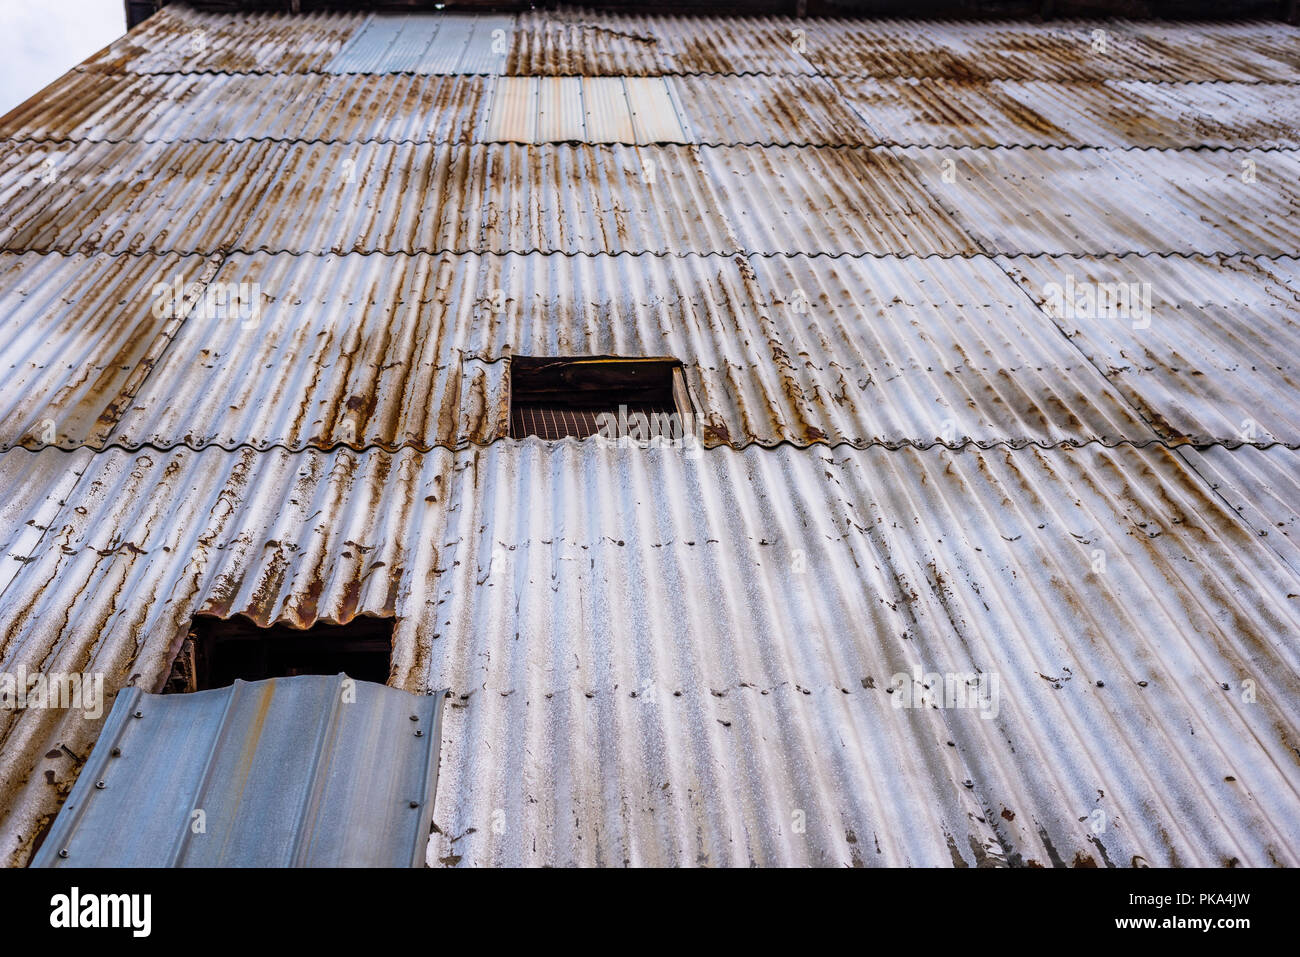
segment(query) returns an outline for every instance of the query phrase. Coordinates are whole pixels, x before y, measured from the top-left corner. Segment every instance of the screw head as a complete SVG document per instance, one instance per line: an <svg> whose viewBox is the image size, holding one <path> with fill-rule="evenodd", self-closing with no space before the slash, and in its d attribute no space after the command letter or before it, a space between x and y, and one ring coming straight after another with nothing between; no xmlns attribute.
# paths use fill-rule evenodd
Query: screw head
<svg viewBox="0 0 1300 957"><path fill-rule="evenodd" d="M419 717L416 715L410 715L410 720L414 722L419 720Z"/></svg>
<svg viewBox="0 0 1300 957"><path fill-rule="evenodd" d="M69 852L66 848L59 850L58 855L59 857L65 859L69 857Z"/></svg>
<svg viewBox="0 0 1300 957"><path fill-rule="evenodd" d="M419 802L415 801L410 801L409 804L410 808L415 809L419 807Z"/></svg>
<svg viewBox="0 0 1300 957"><path fill-rule="evenodd" d="M423 735L423 731L418 729L415 732L415 736L418 737L422 737Z"/></svg>
<svg viewBox="0 0 1300 957"><path fill-rule="evenodd" d="M134 717L137 718L142 718L143 716L143 712L139 710L138 710L134 712Z"/></svg>
<svg viewBox="0 0 1300 957"><path fill-rule="evenodd" d="M122 752L120 748L116 747L112 749L111 754L112 757L120 757Z"/></svg>
<svg viewBox="0 0 1300 957"><path fill-rule="evenodd" d="M102 790L106 788L106 783L101 780L96 783L95 788Z"/></svg>

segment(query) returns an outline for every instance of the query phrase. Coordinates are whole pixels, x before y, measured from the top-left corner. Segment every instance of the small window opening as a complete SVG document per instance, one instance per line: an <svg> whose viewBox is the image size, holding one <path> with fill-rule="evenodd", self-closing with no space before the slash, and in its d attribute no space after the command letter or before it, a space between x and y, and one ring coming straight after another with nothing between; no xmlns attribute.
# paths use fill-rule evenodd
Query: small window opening
<svg viewBox="0 0 1300 957"><path fill-rule="evenodd" d="M676 359L640 359L613 357L515 357L510 360L510 438L519 439L533 435L550 441L570 437L582 439L602 432L602 426L640 413L656 424L673 419L679 436L694 420L680 364Z"/></svg>
<svg viewBox="0 0 1300 957"><path fill-rule="evenodd" d="M390 673L394 619L361 616L345 625L320 623L304 630L281 625L262 628L245 618L224 619L197 615L173 665L163 693L184 693L228 686L238 679L253 681L298 675L335 675L342 672L354 679L386 684Z"/></svg>

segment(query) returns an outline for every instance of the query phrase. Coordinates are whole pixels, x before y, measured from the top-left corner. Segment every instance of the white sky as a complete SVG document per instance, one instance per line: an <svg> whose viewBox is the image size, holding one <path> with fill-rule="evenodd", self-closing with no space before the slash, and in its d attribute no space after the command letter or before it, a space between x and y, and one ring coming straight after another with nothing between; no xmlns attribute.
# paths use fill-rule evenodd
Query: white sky
<svg viewBox="0 0 1300 957"><path fill-rule="evenodd" d="M90 55L125 33L124 0L0 0L0 116L43 88Z"/></svg>

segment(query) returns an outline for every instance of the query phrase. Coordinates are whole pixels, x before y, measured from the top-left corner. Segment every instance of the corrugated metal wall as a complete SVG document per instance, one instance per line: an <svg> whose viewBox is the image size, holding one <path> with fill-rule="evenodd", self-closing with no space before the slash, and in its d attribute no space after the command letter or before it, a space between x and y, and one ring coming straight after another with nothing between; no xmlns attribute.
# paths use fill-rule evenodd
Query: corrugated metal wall
<svg viewBox="0 0 1300 957"><path fill-rule="evenodd" d="M213 15L174 5L0 121L0 489L0 650L5 670L100 671L111 690L158 687L195 612L301 625L396 616L392 685L416 692L450 686L430 862L449 864L1294 864L1300 861L1300 559L1294 545L1296 304L1300 291L1299 30L1276 24L977 23L637 17L549 11L509 16ZM705 428L705 447L690 453L504 439L509 356L589 353L678 357ZM8 863L24 863L93 746L101 724L64 711L0 711L0 846ZM997 676L998 711L893 707L893 676L912 669ZM204 299L159 311L159 288L250 291L256 316L231 315ZM1060 303L1059 288L1088 290L1094 310Z"/></svg>

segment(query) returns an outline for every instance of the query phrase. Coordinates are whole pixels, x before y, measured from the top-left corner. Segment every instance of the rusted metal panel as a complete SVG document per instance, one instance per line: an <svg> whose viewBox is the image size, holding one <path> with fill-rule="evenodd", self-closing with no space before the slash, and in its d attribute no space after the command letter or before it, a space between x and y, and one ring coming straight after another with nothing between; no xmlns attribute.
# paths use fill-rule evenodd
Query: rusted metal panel
<svg viewBox="0 0 1300 957"><path fill-rule="evenodd" d="M450 575L439 583L439 675L469 670L448 684L475 689L450 714L444 785L463 800L439 808L442 833L459 836L497 806L522 823L530 841L495 841L485 829L442 850L473 864L578 863L898 863L1179 864L1280 863L1295 859L1297 841L1292 744L1296 733L1296 580L1168 449L849 451L710 452L700 461L602 453L591 444L520 444L473 451L480 465L457 474L478 505L457 510L448 534ZM920 662L932 671L997 672L1003 687L998 717L941 709L922 717L891 707L888 679ZM491 775L474 758L473 740L504 743ZM1261 676L1275 662L1267 694L1243 704L1240 682ZM778 825L807 809L805 836ZM527 510L496 507L522 494L534 504ZM501 654L500 633L520 635Z"/></svg>
<svg viewBox="0 0 1300 957"><path fill-rule="evenodd" d="M1037 300L1083 356L1115 384L1125 398L1164 441L1238 445L1282 443L1300 448L1300 325L1295 304L1300 300L1300 266L1294 258L1207 257L1028 257L1002 262L1028 295Z"/></svg>
<svg viewBox="0 0 1300 957"><path fill-rule="evenodd" d="M681 114L698 142L719 145L875 145L881 138L856 114L852 104L826 78L795 76L687 76L668 78L681 106Z"/></svg>
<svg viewBox="0 0 1300 957"><path fill-rule="evenodd" d="M0 157L0 202L8 215L0 227L0 249L16 251L137 253L177 251L212 253L233 247L274 180L287 144L261 141L235 145L215 142L199 144L84 143L80 144L27 143L8 146Z"/></svg>
<svg viewBox="0 0 1300 957"><path fill-rule="evenodd" d="M136 688L123 689L79 778L32 864L38 867L402 867L424 866L436 786L442 696L419 696L341 675L279 678L189 694L149 695Z"/></svg>
<svg viewBox="0 0 1300 957"><path fill-rule="evenodd" d="M999 267L989 259L780 257L768 258L494 255L362 257L229 256L211 281L215 287L256 289L256 313L246 317L194 308L146 382L132 393L107 441L114 445L331 448L337 445L424 448L490 442L504 435L509 355L669 355L681 360L710 444L838 443L900 445L1155 441L1157 434ZM46 406L38 392L25 400L38 411ZM203 368L202 388L195 388L194 369Z"/></svg>
<svg viewBox="0 0 1300 957"><path fill-rule="evenodd" d="M665 74L812 74L817 71L798 50L800 36L807 32L807 21L790 18L748 17L744 18L631 16L575 10L521 12L512 40L505 71L512 75L654 76Z"/></svg>
<svg viewBox="0 0 1300 957"><path fill-rule="evenodd" d="M1300 451L1282 446L1274 446L1264 449L1246 446L1231 449L1221 444L1204 448L1182 447L1178 452L1209 484L1227 505L1232 509L1298 573L1300 573Z"/></svg>
<svg viewBox="0 0 1300 957"><path fill-rule="evenodd" d="M1290 85L1237 83L1149 83L1118 80L1061 83L1040 81L953 81L933 78L913 79L834 78L830 81L881 142L901 145L1162 147L1295 147L1300 144L1300 105Z"/></svg>
<svg viewBox="0 0 1300 957"><path fill-rule="evenodd" d="M152 686L166 676L173 639L197 610L303 623L377 613L396 616L394 685L414 692L452 688L431 862L483 864L652 863L1109 864L1294 864L1300 841L1290 747L1297 733L1297 575L1172 451L1162 448L718 450L700 455L531 440L453 452L85 451L77 486L0 600L5 668L105 672L108 690ZM54 812L77 770L69 756L45 756L53 739L84 756L99 727L79 714L31 708L7 719L0 829L10 862L23 861L38 821ZM996 675L999 691L981 707L899 708L892 703L917 664L927 672ZM2 457L38 461L51 482L66 482L67 452L12 450ZM502 837L483 824L499 808L515 823ZM1256 701L1243 705L1237 685L1256 681ZM806 812L804 834L788 828L794 810Z"/></svg>
<svg viewBox="0 0 1300 957"><path fill-rule="evenodd" d="M802 53L822 75L927 78L955 81L984 80L1046 80L1062 82L1120 79L1160 82L1205 82L1230 80L1290 82L1295 77L1295 58L1300 52L1300 30L1280 23L1266 22L1226 26L1181 24L1168 26L1174 42L1161 39L1160 27L1115 20L1061 20L1047 23L889 20L808 20Z"/></svg>
<svg viewBox="0 0 1300 957"><path fill-rule="evenodd" d="M979 250L965 228L934 199L913 171L916 167L889 150L710 147L700 147L698 155L719 192L719 214L730 224L743 251L762 254L793 253L861 254L914 253L920 255L969 255Z"/></svg>
<svg viewBox="0 0 1300 957"><path fill-rule="evenodd" d="M182 141L289 139L328 142L404 141L465 143L482 140L481 127L492 103L495 78L472 76L226 74L132 75L115 77L73 72L51 88L48 105L19 107L0 121L0 133L13 140Z"/></svg>
<svg viewBox="0 0 1300 957"><path fill-rule="evenodd" d="M156 308L155 287L161 282L170 288L178 276L185 284L205 281L216 268L216 261L198 257L160 256L128 257L0 253L0 367L6 370L6 388L0 392L0 449L16 445L56 445L66 448L100 444L171 342L185 315Z"/></svg>
<svg viewBox="0 0 1300 957"><path fill-rule="evenodd" d="M1023 254L1221 253L1257 255L1294 255L1300 246L1300 152L1275 150L1173 151L1068 150L1024 148L940 149L914 147L897 150L905 169L988 253Z"/></svg>
<svg viewBox="0 0 1300 957"><path fill-rule="evenodd" d="M366 14L355 12L299 14L264 12L253 14L229 14L201 12L180 3L170 3L143 24L86 61L83 68L96 73L202 73L225 72L310 73L324 69L365 22Z"/></svg>

